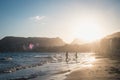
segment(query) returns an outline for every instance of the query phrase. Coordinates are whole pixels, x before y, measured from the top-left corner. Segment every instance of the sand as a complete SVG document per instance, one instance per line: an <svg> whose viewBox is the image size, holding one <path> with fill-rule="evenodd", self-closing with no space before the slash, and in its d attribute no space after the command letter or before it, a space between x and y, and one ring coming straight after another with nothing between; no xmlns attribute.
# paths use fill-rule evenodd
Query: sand
<svg viewBox="0 0 120 80"><path fill-rule="evenodd" d="M74 71L67 75L66 74L67 78L64 80L120 80L120 64L119 66L118 61L114 60L111 60L107 58L102 59L104 58L101 59L97 61L98 62L91 64L94 66L85 66L82 68L78 70Z"/></svg>

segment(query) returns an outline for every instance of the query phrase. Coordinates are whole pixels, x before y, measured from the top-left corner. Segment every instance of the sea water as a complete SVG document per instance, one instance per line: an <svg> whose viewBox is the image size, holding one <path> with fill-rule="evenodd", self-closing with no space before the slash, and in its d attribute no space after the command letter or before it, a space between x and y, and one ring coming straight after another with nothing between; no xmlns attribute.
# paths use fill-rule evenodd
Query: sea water
<svg viewBox="0 0 120 80"><path fill-rule="evenodd" d="M47 80L48 77L50 79L51 76L55 74L60 74L70 72L73 68L77 69L78 66L75 65L77 65L81 66L83 64L89 64L90 60L91 62L95 59L93 55L92 57L90 53L77 53L77 60L75 54L76 53L69 53L68 56L68 62L66 62L66 54L65 52L61 53L39 53L31 52L29 53L0 53L0 80L12 80L19 79L17 80L27 79L25 80L31 79L36 80L38 79L43 80ZM56 80L58 80L57 78Z"/></svg>

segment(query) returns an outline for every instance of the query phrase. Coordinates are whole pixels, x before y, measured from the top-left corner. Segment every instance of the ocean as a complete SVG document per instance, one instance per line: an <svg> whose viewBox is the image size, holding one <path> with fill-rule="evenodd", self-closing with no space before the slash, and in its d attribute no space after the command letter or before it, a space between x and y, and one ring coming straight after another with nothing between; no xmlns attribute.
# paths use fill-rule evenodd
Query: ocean
<svg viewBox="0 0 120 80"><path fill-rule="evenodd" d="M96 69L96 72L100 70L98 69L102 69L100 71L104 70L103 73L99 73L102 74L106 73L104 71L107 71L107 73L112 72L114 73L114 70L111 69L115 68L115 69L119 69L119 67L117 68L116 67L115 63L118 62L118 61L110 59L111 58L106 58L95 55L95 53L77 53L77 55L76 57L76 53L68 53L68 58L66 63L66 54L65 52L61 53L41 53L32 52L28 53L0 53L0 80L63 80L67 77L65 76L76 70L78 70L88 67L86 68L90 68L94 70ZM90 75L86 75L84 76L88 76ZM114 75L112 74L111 74L112 76ZM118 63L117 64L120 66ZM110 74L105 74L108 75Z"/></svg>
<svg viewBox="0 0 120 80"><path fill-rule="evenodd" d="M74 68L73 67L69 67L68 64L71 65L76 64L76 60L75 53L68 53L68 63L66 61L66 53L62 52L64 53L38 53L32 52L30 53L0 53L0 80L7 80L22 79L22 78L25 79L30 79L35 78L39 76L40 77L44 79L42 80L46 80L42 77L45 76L49 76L56 73L63 72L69 72L68 67L70 68ZM87 57L90 57L91 54L85 53L77 53L77 63L83 63L87 61Z"/></svg>

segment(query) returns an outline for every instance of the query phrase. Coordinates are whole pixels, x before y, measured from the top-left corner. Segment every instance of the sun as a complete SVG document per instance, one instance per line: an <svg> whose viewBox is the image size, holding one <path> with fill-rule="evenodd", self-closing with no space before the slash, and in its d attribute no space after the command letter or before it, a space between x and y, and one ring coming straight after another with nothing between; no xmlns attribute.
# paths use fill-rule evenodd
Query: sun
<svg viewBox="0 0 120 80"><path fill-rule="evenodd" d="M78 21L74 26L73 31L74 29L73 33L74 31L74 36L75 38L79 38L84 40L88 42L90 42L101 38L102 37L103 37L102 31L100 23L96 20L92 18L83 18L83 19Z"/></svg>

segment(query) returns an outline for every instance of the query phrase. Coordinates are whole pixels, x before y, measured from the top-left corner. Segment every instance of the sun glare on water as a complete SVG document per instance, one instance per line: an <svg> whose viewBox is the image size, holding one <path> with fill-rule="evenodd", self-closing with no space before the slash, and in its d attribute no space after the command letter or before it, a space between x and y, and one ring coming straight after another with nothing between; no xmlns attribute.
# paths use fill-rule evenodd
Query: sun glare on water
<svg viewBox="0 0 120 80"><path fill-rule="evenodd" d="M100 23L97 23L99 22L95 19L91 18L84 18L81 20L77 21L77 23L75 23L73 30L75 38L79 38L85 40L86 42L90 42L101 38L103 37L102 31Z"/></svg>
<svg viewBox="0 0 120 80"><path fill-rule="evenodd" d="M84 61L88 64L83 64L83 67L93 67L94 66L93 63L96 62L96 58L93 56L91 56L87 57L89 56L85 57Z"/></svg>

